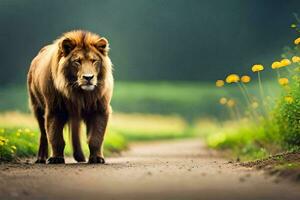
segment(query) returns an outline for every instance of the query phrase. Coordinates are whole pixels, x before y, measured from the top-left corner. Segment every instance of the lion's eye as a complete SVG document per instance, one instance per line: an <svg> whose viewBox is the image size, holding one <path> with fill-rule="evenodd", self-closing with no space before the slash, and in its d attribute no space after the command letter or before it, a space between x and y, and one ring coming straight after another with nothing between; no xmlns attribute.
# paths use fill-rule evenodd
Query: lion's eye
<svg viewBox="0 0 300 200"><path fill-rule="evenodd" d="M73 61L75 65L79 65L77 66L81 65L81 60L79 59L77 59Z"/></svg>
<svg viewBox="0 0 300 200"><path fill-rule="evenodd" d="M99 61L95 59L91 59L91 62L94 64L98 62Z"/></svg>

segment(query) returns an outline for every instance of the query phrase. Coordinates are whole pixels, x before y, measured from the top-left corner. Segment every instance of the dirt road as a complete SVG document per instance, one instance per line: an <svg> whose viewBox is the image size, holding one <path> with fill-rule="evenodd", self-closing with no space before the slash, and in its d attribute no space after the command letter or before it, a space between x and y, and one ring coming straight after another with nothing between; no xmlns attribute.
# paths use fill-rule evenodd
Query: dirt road
<svg viewBox="0 0 300 200"><path fill-rule="evenodd" d="M115 158L107 158L107 164L103 165L74 164L60 165L38 165L30 164L0 165L0 200L19 199L28 199L32 200L39 199L70 199L74 200L81 199L87 200L94 199L131 199L151 199L155 200L166 199L178 200L183 199L201 199L210 200L225 199L232 200L239 199L243 200L254 199L260 200L275 199L281 200L286 199L300 199L300 184L295 183L268 176L261 171L240 167L229 163L225 160L217 157L203 146L198 139L165 142L159 142L133 145L130 151L126 152L123 156Z"/></svg>

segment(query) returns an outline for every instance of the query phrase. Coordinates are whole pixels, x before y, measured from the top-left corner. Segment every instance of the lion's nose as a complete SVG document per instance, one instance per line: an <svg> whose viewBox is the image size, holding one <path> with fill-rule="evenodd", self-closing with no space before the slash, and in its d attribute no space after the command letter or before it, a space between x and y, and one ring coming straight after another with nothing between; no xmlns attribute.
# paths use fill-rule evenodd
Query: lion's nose
<svg viewBox="0 0 300 200"><path fill-rule="evenodd" d="M92 74L84 74L83 77L86 81L91 81L93 79L94 75Z"/></svg>

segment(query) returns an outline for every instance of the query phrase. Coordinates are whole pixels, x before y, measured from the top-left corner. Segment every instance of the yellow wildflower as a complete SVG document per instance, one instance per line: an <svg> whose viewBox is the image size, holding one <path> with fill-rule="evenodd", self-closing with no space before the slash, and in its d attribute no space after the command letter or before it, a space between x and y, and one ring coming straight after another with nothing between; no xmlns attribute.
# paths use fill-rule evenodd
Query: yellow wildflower
<svg viewBox="0 0 300 200"><path fill-rule="evenodd" d="M281 67L283 67L287 66L291 64L291 61L288 59L282 59L280 63L281 63Z"/></svg>
<svg viewBox="0 0 300 200"><path fill-rule="evenodd" d="M27 133L31 132L30 131L29 127L28 129L27 127L24 131Z"/></svg>
<svg viewBox="0 0 300 200"><path fill-rule="evenodd" d="M16 135L18 137L21 135L20 132L17 132Z"/></svg>
<svg viewBox="0 0 300 200"><path fill-rule="evenodd" d="M6 137L0 136L0 146L1 146L5 145L8 141L8 139L4 138Z"/></svg>
<svg viewBox="0 0 300 200"><path fill-rule="evenodd" d="M225 105L227 103L227 99L225 97L221 97L223 98L220 98L219 103L223 105Z"/></svg>
<svg viewBox="0 0 300 200"><path fill-rule="evenodd" d="M296 44L297 46L300 42L300 37L298 38L293 42Z"/></svg>
<svg viewBox="0 0 300 200"><path fill-rule="evenodd" d="M279 84L283 86L287 85L289 82L288 78L279 78L278 81Z"/></svg>
<svg viewBox="0 0 300 200"><path fill-rule="evenodd" d="M244 83L249 83L251 81L251 77L247 75L245 75L241 77L241 81Z"/></svg>
<svg viewBox="0 0 300 200"><path fill-rule="evenodd" d="M15 152L16 148L17 150L16 146L12 145L14 146L11 146L11 150L12 148Z"/></svg>
<svg viewBox="0 0 300 200"><path fill-rule="evenodd" d="M17 132L22 132L22 129L17 129Z"/></svg>
<svg viewBox="0 0 300 200"><path fill-rule="evenodd" d="M223 87L224 85L224 81L222 80L217 80L216 82L216 86L219 87Z"/></svg>
<svg viewBox="0 0 300 200"><path fill-rule="evenodd" d="M276 61L272 63L271 68L274 69L280 68L282 64L281 63L281 62Z"/></svg>
<svg viewBox="0 0 300 200"><path fill-rule="evenodd" d="M295 63L300 62L300 57L296 56L293 56L292 58L292 62Z"/></svg>
<svg viewBox="0 0 300 200"><path fill-rule="evenodd" d="M229 99L231 100L228 100L227 104L230 108L231 107L235 106L235 101L233 99Z"/></svg>
<svg viewBox="0 0 300 200"><path fill-rule="evenodd" d="M285 101L289 104L293 103L294 101L293 97L291 96L286 96L285 99Z"/></svg>
<svg viewBox="0 0 300 200"><path fill-rule="evenodd" d="M254 109L258 108L259 105L258 102L253 102L251 105L252 108Z"/></svg>
<svg viewBox="0 0 300 200"><path fill-rule="evenodd" d="M231 74L226 77L226 82L229 83L235 83L239 81L240 79L238 75L236 74Z"/></svg>
<svg viewBox="0 0 300 200"><path fill-rule="evenodd" d="M264 69L263 65L259 64L256 64L252 66L252 71L254 72L258 72L264 70Z"/></svg>

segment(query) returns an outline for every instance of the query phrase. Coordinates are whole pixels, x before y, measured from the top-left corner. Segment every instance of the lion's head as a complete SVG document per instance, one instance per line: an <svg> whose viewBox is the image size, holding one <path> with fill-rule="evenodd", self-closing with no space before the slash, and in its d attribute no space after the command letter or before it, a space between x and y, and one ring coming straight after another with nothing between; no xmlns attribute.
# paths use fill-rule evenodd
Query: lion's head
<svg viewBox="0 0 300 200"><path fill-rule="evenodd" d="M75 90L87 92L91 92L98 88L103 86L107 78L107 74L111 73L111 62L108 56L109 47L108 40L105 38L93 33L82 31L72 31L66 33L60 38L57 40L58 48L58 63L54 79L55 86L61 91L65 91L67 87L72 90L76 89Z"/></svg>

